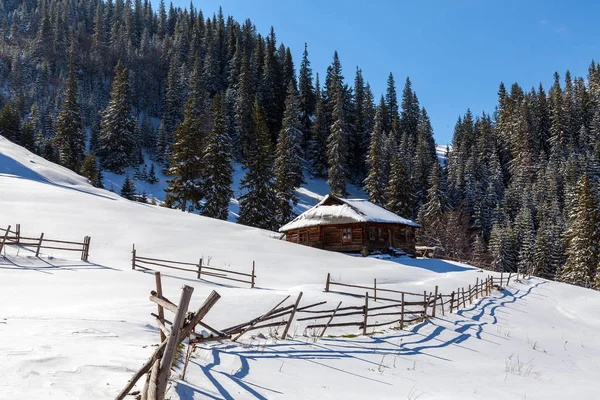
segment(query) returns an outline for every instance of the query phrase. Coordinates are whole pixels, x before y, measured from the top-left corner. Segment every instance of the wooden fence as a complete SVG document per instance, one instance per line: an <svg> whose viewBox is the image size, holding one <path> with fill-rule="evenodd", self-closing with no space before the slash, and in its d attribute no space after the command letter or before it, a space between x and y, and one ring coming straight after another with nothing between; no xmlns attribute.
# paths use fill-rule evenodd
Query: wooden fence
<svg viewBox="0 0 600 400"><path fill-rule="evenodd" d="M45 249L77 252L81 253L81 260L88 261L91 237L85 236L82 242L49 239L42 234L38 237L30 237L22 236L21 233L20 224L17 224L14 230L11 230L11 224L6 229L0 228L0 253L5 246L12 245L23 247L27 247L35 249L35 256L39 257L41 249Z"/></svg>
<svg viewBox="0 0 600 400"><path fill-rule="evenodd" d="M249 284L251 288L255 287L256 280L255 267L255 262L252 263L252 269L251 273L246 273L205 265L201 257L198 263L185 262L145 257L140 257L137 252L133 244L132 255L132 269L135 270L137 268L148 271L153 271L152 267L158 267L194 273L198 280L202 279L206 277L218 278L242 283Z"/></svg>

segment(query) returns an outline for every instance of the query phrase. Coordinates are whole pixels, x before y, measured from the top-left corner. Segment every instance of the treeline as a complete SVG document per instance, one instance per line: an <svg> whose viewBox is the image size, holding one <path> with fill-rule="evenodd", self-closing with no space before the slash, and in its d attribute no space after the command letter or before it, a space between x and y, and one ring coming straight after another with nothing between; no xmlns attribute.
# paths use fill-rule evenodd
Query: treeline
<svg viewBox="0 0 600 400"><path fill-rule="evenodd" d="M274 29L262 37L249 19L241 23L220 13L208 18L191 4L187 10L161 4L155 13L149 1L7 0L0 2L2 33L0 40L0 77L8 94L0 119L0 133L46 157L83 174L100 187L102 170L121 173L128 167L145 168L145 158L159 163L170 177L165 205L225 219L232 194L232 162L241 162L245 170L238 222L271 230L290 220L297 200L295 191L303 182L306 169L314 177L326 178L333 193L344 196L348 184L364 186L374 201L410 218L415 218L427 194L428 179L436 158L431 126L425 108L421 108L408 78L399 100L393 75L389 74L386 93L377 101L358 67L352 80L345 79L337 52L324 75L313 74L306 46L297 71L289 48L277 42Z"/></svg>
<svg viewBox="0 0 600 400"><path fill-rule="evenodd" d="M537 276L600 289L599 241L600 227L598 179L600 171L600 66L592 62L587 77L572 77L567 70L562 82L557 72L554 76L554 83L547 93L542 86L526 91L515 83L508 89L501 83L498 93L498 104L494 114L475 117L469 111L457 121L446 168L433 175L427 204L423 209L420 220L424 226L422 237L431 244L439 243L460 256L490 262L495 269L505 271L526 271ZM453 224L453 240L443 234L446 230L439 226Z"/></svg>

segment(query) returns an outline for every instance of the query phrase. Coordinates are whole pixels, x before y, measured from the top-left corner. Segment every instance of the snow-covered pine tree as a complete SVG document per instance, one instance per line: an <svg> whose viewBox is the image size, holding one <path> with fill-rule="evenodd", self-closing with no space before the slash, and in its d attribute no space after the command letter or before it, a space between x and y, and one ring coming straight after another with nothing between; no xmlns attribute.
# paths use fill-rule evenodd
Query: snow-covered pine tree
<svg viewBox="0 0 600 400"><path fill-rule="evenodd" d="M75 49L73 43L69 55L69 60L68 75L65 95L61 110L57 117L55 125L55 130L54 145L58 152L59 160L62 165L74 171L78 171L82 163L85 156L85 134L79 104L77 98L77 85L75 73Z"/></svg>
<svg viewBox="0 0 600 400"><path fill-rule="evenodd" d="M280 224L282 225L290 221L293 215L292 206L297 204L298 200L294 190L304 183L303 170L302 143L303 137L301 121L300 119L301 115L297 90L295 84L292 79L288 87L288 92L282 126L276 146L275 171L275 189L277 193L277 214Z"/></svg>
<svg viewBox="0 0 600 400"><path fill-rule="evenodd" d="M323 178L327 177L327 141L329 130L327 126L326 107L323 97L322 98L319 82L319 76L317 73L316 78L316 111L315 118L312 125L311 132L311 136L308 147L309 171L312 176Z"/></svg>
<svg viewBox="0 0 600 400"><path fill-rule="evenodd" d="M179 208L183 211L198 209L204 196L203 179L204 166L203 161L203 151L206 138L212 122L212 114L204 91L201 84L201 72L200 68L195 68L190 81L190 92L186 104L183 122L178 125L174 135L174 142L172 146L171 165L167 172L170 177L166 191L167 197L166 201L170 206Z"/></svg>
<svg viewBox="0 0 600 400"><path fill-rule="evenodd" d="M147 177L147 182L150 184L154 184L158 183L158 179L156 176L154 163L152 163L148 172Z"/></svg>
<svg viewBox="0 0 600 400"><path fill-rule="evenodd" d="M103 186L101 181L101 177L99 169L97 165L96 157L94 153L89 153L84 159L81 166L80 174L89 179L91 184L96 187L102 188Z"/></svg>
<svg viewBox="0 0 600 400"><path fill-rule="evenodd" d="M385 195L387 183L385 179L385 168L384 164L386 160L385 154L384 143L385 137L383 129L384 123L380 106L376 111L375 120L375 125L371 134L369 147L367 155L367 164L369 168L367 177L364 182L364 188L369 196L369 200L375 204L381 205L385 205Z"/></svg>
<svg viewBox="0 0 600 400"><path fill-rule="evenodd" d="M316 103L315 92L312 79L312 71L308 57L307 43L305 44L303 56L299 71L299 101L300 119L302 127L303 137L303 148L307 149L310 137L312 124L311 119L315 112Z"/></svg>
<svg viewBox="0 0 600 400"><path fill-rule="evenodd" d="M123 169L131 164L131 157L135 147L134 139L135 127L135 120L133 117L131 109L131 90L129 84L129 72L119 61L115 68L115 76L112 87L111 98L107 108L104 112L102 117L100 139L100 145L98 151L102 167L109 171L117 173L122 173Z"/></svg>
<svg viewBox="0 0 600 400"><path fill-rule="evenodd" d="M585 172L577 184L575 201L569 216L570 220L567 235L566 262L560 273L560 280L569 283L585 287L592 287L593 285L599 258L598 253L598 244L600 232L600 217L598 207L598 200L596 196L596 189Z"/></svg>
<svg viewBox="0 0 600 400"><path fill-rule="evenodd" d="M127 175L120 190L120 192L121 196L129 200L135 200L136 192L136 188L134 183L132 179Z"/></svg>
<svg viewBox="0 0 600 400"><path fill-rule="evenodd" d="M277 226L276 204L277 200L274 186L273 163L273 155L270 134L258 99L254 102L252 118L252 137L245 166L246 173L241 182L241 188L243 193L240 197L240 211L237 221L242 224L263 229L275 230Z"/></svg>
<svg viewBox="0 0 600 400"><path fill-rule="evenodd" d="M214 97L212 102L213 112L213 126L207 140L207 144L204 153L204 166L205 170L204 195L205 200L201 210L201 214L210 217L226 220L229 213L229 203L233 193L231 188L233 169L231 164L232 160L232 154L231 139L228 131L225 117L226 113L225 105L222 97L218 92Z"/></svg>
<svg viewBox="0 0 600 400"><path fill-rule="evenodd" d="M347 194L346 188L347 180L348 141L348 125L347 116L344 109L344 94L341 86L336 92L332 116L333 119L331 127L331 133L327 140L328 170L328 184L333 195L344 196Z"/></svg>
<svg viewBox="0 0 600 400"><path fill-rule="evenodd" d="M404 157L397 151L392 149L390 156L390 171L386 191L386 208L392 212L409 219L414 218L413 214L414 206L414 191L412 183Z"/></svg>
<svg viewBox="0 0 600 400"><path fill-rule="evenodd" d="M7 139L12 141L16 143L20 143L21 135L21 131L19 117L17 113L13 109L11 102L7 101L0 112L0 135L4 136Z"/></svg>

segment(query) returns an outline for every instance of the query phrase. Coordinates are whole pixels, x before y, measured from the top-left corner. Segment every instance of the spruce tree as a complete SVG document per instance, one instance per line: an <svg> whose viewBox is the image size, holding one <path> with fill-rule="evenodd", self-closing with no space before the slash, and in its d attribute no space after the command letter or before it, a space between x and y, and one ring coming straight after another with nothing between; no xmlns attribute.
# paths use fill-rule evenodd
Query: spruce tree
<svg viewBox="0 0 600 400"><path fill-rule="evenodd" d="M255 100L253 107L252 120L252 144L249 148L247 160L244 166L246 173L240 184L243 193L240 197L240 211L237 221L241 224L274 231L278 226L276 211L277 198L274 186L273 165L272 148L269 130L262 112L259 101Z"/></svg>
<svg viewBox="0 0 600 400"><path fill-rule="evenodd" d="M598 247L600 220L596 191L587 174L583 174L577 185L575 196L576 200L570 213L570 224L567 234L566 262L560 274L561 281L585 287L592 287L593 285L599 258L598 253Z"/></svg>
<svg viewBox="0 0 600 400"><path fill-rule="evenodd" d="M131 90L129 84L129 74L127 69L119 62L115 68L115 77L112 86L111 99L107 107L102 116L100 139L100 146L98 150L98 154L100 158L102 167L107 170L116 173L122 173L123 169L131 164L131 159L135 149L134 137L135 131L135 120L133 117L131 109Z"/></svg>
<svg viewBox="0 0 600 400"><path fill-rule="evenodd" d="M154 164L152 163L148 172L147 178L147 182L150 184L154 184L158 183L158 178L156 177L155 168Z"/></svg>
<svg viewBox="0 0 600 400"><path fill-rule="evenodd" d="M83 124L80 113L80 108L77 99L77 87L75 73L75 56L73 48L70 55L68 78L66 88L65 96L61 111L58 115L56 120L55 127L56 136L54 138L54 146L57 148L60 164L72 170L76 171L80 168L85 156L85 134Z"/></svg>
<svg viewBox="0 0 600 400"><path fill-rule="evenodd" d="M18 114L14 111L10 101L7 101L0 112L0 135L4 136L5 138L18 144L20 143L21 139L21 129Z"/></svg>
<svg viewBox="0 0 600 400"><path fill-rule="evenodd" d="M315 113L316 101L312 78L312 71L308 57L307 43L305 43L304 51L299 71L299 103L300 119L303 136L303 148L306 149L310 140L311 128L312 125L311 118Z"/></svg>
<svg viewBox="0 0 600 400"><path fill-rule="evenodd" d="M96 157L94 153L89 153L84 159L80 171L81 175L89 179L90 183L94 186L99 188L103 187L101 180L100 172L97 164Z"/></svg>
<svg viewBox="0 0 600 400"><path fill-rule="evenodd" d="M348 147L348 129L347 117L344 108L344 95L340 87L336 94L332 117L333 121L330 135L327 141L328 169L328 184L333 195L346 196Z"/></svg>
<svg viewBox="0 0 600 400"><path fill-rule="evenodd" d="M386 208L392 212L406 218L410 219L414 217L414 204L412 179L409 174L407 166L403 158L398 151L391 150L390 159L390 169L389 178L386 190Z"/></svg>
<svg viewBox="0 0 600 400"><path fill-rule="evenodd" d="M120 190L120 193L123 198L130 200L135 200L136 194L136 188L134 183L132 179L127 175Z"/></svg>
<svg viewBox="0 0 600 400"><path fill-rule="evenodd" d="M327 140L329 132L329 129L327 125L326 106L323 98L322 98L319 86L319 77L317 73L316 84L316 115L311 130L311 138L309 144L309 150L308 154L309 164L309 170L311 175L320 178L325 178L327 175L327 165L328 160L327 155Z"/></svg>
<svg viewBox="0 0 600 400"><path fill-rule="evenodd" d="M201 214L210 217L226 220L229 213L229 203L234 191L231 190L233 169L231 163L232 159L231 146L231 138L227 130L225 105L222 97L218 92L213 99L212 103L213 111L213 126L207 140L207 144L204 153L205 176L204 189L204 194L205 200L201 210Z"/></svg>
<svg viewBox="0 0 600 400"><path fill-rule="evenodd" d="M369 196L369 200L375 204L381 205L385 204L385 194L387 183L385 177L385 164L384 145L385 139L383 130L384 122L380 107L376 112L374 129L371 135L369 147L367 155L367 163L369 170L367 177L364 182L364 188Z"/></svg>

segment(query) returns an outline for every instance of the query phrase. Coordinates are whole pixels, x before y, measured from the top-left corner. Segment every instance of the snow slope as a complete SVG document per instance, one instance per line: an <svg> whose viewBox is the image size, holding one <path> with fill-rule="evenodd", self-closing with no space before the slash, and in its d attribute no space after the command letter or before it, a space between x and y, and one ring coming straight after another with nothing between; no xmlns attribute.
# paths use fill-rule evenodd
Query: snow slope
<svg viewBox="0 0 600 400"><path fill-rule="evenodd" d="M154 276L130 268L131 245L135 243L139 255L196 262L200 256L214 264L248 272L256 261L257 289L194 280L189 274L163 271L163 293L175 301L183 284L194 286L191 309L196 309L213 289L223 296L204 321L221 329L262 313L287 296L304 292L302 305L324 300L331 304L360 305L360 299L322 292L327 273L340 282L370 285L376 277L378 286L420 292L438 286L444 294L485 275L474 267L437 260L408 259L380 260L327 252L276 240L277 234L164 208L127 201L110 192L93 188L77 175L40 158L0 137L0 226L20 223L23 234L73 240L91 235L90 262L79 262L77 255L48 249L39 260L26 250L8 247L0 265L0 399L111 399L152 352L159 335L151 314L156 308L147 298L154 285ZM293 324L294 340L278 341L247 335L240 345L225 343L200 346L183 381L177 379L169 394L171 399L360 398L460 399L521 398L594 398L600 389L596 374L600 371L599 293L535 278L511 286L458 313L430 320L402 331L386 330L369 337L345 338L338 335L358 332L352 328L329 331L338 337L314 341L302 335L302 323ZM305 189L307 198L318 198L316 193Z"/></svg>

